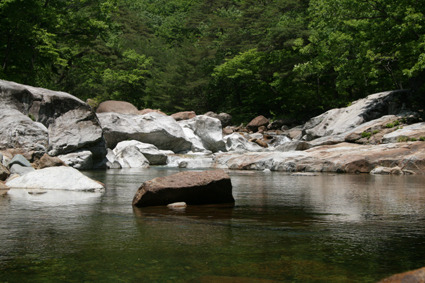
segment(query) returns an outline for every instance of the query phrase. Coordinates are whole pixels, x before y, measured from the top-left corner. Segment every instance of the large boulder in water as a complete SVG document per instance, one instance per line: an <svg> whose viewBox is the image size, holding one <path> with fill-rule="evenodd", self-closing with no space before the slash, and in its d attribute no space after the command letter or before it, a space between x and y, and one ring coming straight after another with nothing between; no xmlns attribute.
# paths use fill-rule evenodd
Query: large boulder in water
<svg viewBox="0 0 425 283"><path fill-rule="evenodd" d="M66 154L77 150L86 149L91 150L97 163L101 162L106 155L106 149L102 134L102 130L96 116L92 111L89 105L68 93L33 87L6 81L0 80L0 117L2 121L0 125L0 149L22 149L22 151L37 151L41 155L48 152L52 155Z"/></svg>
<svg viewBox="0 0 425 283"><path fill-rule="evenodd" d="M133 206L140 207L166 205L177 202L184 202L189 205L209 204L230 203L235 203L232 193L232 187L230 178L223 170L211 170L213 171L193 172L187 171L164 177L160 177L144 182L138 190L133 200Z"/></svg>
<svg viewBox="0 0 425 283"><path fill-rule="evenodd" d="M104 135L108 148L114 148L119 142L127 140L135 140L154 145L160 149L171 150L175 152L183 152L191 149L191 142L187 140L183 131L179 124L171 117L163 115L153 112L143 115L130 115L115 113L99 113L98 117L104 131Z"/></svg>
<svg viewBox="0 0 425 283"><path fill-rule="evenodd" d="M11 180L5 184L12 189L18 189L37 190L37 192L43 191L54 190L79 191L102 191L105 189L103 185L91 179L72 167L66 167L63 166L59 167L51 167L33 171L22 176Z"/></svg>

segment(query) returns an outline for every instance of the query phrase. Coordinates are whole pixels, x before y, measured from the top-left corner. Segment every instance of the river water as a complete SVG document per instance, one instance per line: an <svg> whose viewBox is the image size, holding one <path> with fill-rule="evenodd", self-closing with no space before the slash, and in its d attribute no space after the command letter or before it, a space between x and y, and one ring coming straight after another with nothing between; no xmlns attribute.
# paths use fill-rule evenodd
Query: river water
<svg viewBox="0 0 425 283"><path fill-rule="evenodd" d="M342 175L292 176L288 174L241 171L230 171L236 203L234 207L224 206L190 206L183 210L174 210L164 207L133 209L130 202L142 182L156 177L175 173L180 170L153 167L148 169L131 169L85 172L88 176L105 183L107 189L104 194L84 193L84 197L69 194L53 197L45 195L7 195L0 198L0 282L275 282L374 282L388 275L425 266L425 176L392 176Z"/></svg>

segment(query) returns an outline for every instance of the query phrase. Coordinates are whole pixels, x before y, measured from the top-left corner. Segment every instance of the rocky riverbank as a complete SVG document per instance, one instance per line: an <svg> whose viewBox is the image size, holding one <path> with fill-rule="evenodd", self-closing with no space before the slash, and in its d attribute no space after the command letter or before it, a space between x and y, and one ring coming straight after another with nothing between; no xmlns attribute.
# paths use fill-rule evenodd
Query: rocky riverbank
<svg viewBox="0 0 425 283"><path fill-rule="evenodd" d="M425 174L425 124L422 119L422 113L411 112L403 103L405 93L401 91L391 91L374 94L354 102L345 108L333 109L309 120L305 124L289 128L284 121L273 121L261 116L255 118L246 126L231 126L231 116L225 113L217 114L210 112L200 116L192 111L178 113L168 116L157 110L140 110L127 102L113 101L102 103L97 109L97 114L88 104L69 94L0 80L0 151L2 155L0 173L3 181L11 174L11 160L19 153L30 162L30 167L36 168L41 157L56 157L58 162L79 169L144 167L156 165L191 168L218 168L248 170L265 170L291 172L329 172L399 174Z"/></svg>

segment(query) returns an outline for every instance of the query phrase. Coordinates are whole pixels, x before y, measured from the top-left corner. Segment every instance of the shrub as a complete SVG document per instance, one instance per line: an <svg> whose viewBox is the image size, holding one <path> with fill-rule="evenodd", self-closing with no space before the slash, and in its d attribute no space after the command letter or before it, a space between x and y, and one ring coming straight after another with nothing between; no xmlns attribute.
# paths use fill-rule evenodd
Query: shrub
<svg viewBox="0 0 425 283"><path fill-rule="evenodd" d="M397 141L400 142L406 142L410 140L409 137L405 136L402 136L398 137Z"/></svg>
<svg viewBox="0 0 425 283"><path fill-rule="evenodd" d="M370 132L362 132L361 136L362 138L366 138L369 139L371 137L372 133Z"/></svg>
<svg viewBox="0 0 425 283"><path fill-rule="evenodd" d="M386 124L385 127L388 128L392 128L400 125L400 121L399 120L395 120L394 122Z"/></svg>

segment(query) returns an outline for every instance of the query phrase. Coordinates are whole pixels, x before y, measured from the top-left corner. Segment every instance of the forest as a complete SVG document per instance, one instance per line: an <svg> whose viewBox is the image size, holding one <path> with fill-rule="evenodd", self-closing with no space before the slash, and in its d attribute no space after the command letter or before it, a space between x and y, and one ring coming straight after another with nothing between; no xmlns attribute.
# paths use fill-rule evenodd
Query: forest
<svg viewBox="0 0 425 283"><path fill-rule="evenodd" d="M275 119L304 120L332 108L346 106L352 101L372 93L395 89L409 89L408 101L415 107L423 109L425 102L425 1L412 0L158 0L0 0L0 79L68 92L84 100L89 98L99 102L111 99L128 101L140 108L156 108L168 113L192 109L199 114L210 111L231 113L235 122L245 122L259 114Z"/></svg>

